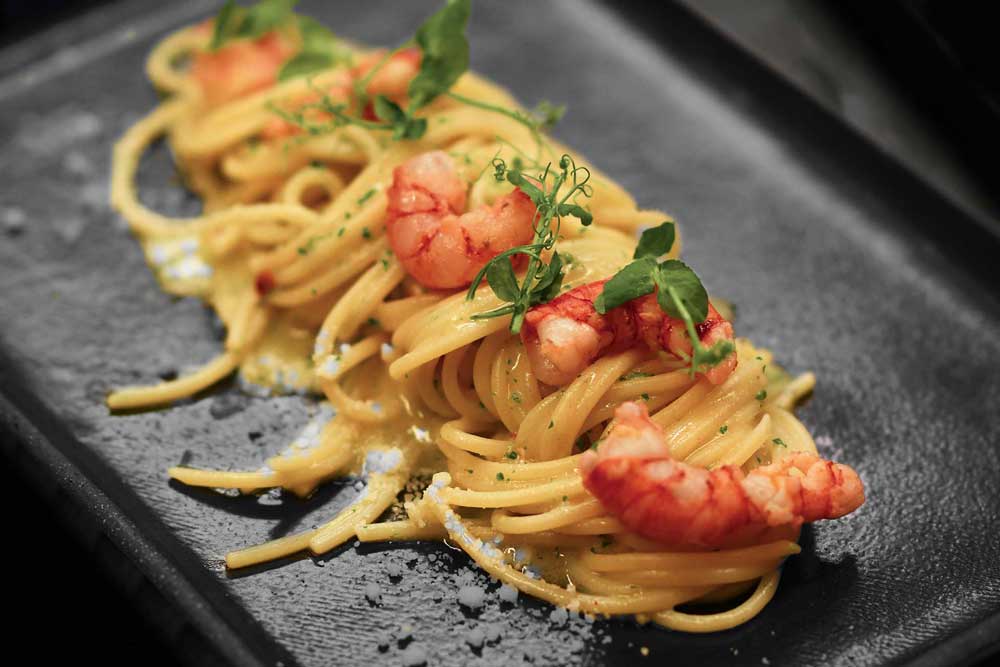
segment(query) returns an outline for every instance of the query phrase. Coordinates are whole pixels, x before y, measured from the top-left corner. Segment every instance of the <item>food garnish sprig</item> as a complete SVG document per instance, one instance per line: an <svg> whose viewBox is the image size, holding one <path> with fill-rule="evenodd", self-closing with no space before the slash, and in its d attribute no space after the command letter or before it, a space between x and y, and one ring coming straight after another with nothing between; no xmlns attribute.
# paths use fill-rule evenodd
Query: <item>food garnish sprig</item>
<svg viewBox="0 0 1000 667"><path fill-rule="evenodd" d="M309 82L319 100L301 106L295 111L284 110L273 104L269 105L270 110L311 135L326 134L346 125L353 124L370 130L389 131L395 140L419 140L427 131L427 120L415 114L441 96L447 96L463 104L504 115L527 127L540 148L542 143L541 132L550 128L562 117L565 108L544 101L529 112L506 108L451 92L452 85L468 70L469 46L465 32L471 8L471 0L447 0L446 4L419 27L412 38L385 55L371 70L353 83L353 102L336 100ZM300 52L284 64L279 72L279 81L317 73L351 59L350 53L330 31L313 19L292 12L296 0L262 0L250 8L241 7L229 0L217 16L210 49L214 50L235 39L256 38L271 30L288 25L293 19L298 22L302 45ZM421 51L421 67L407 89L409 101L404 108L383 94L370 99L365 88L394 54L413 46ZM358 110L366 108L370 102L375 119L358 116ZM327 121L317 122L312 112L327 117Z"/></svg>
<svg viewBox="0 0 1000 667"><path fill-rule="evenodd" d="M672 222L667 221L656 227L645 230L641 236L631 263L625 266L606 283L602 292L594 302L595 310L601 314L632 300L656 291L657 301L661 309L669 316L683 321L692 345L690 371L692 375L699 370L716 366L736 350L731 340L720 340L710 347L702 345L695 326L704 322L708 315L708 295L701 281L692 269L679 259L668 259L658 264L657 258L669 252L675 240L675 228Z"/></svg>
<svg viewBox="0 0 1000 667"><path fill-rule="evenodd" d="M478 287L485 277L496 296L507 303L499 308L474 315L472 319L484 319L511 315L510 332L519 334L526 311L532 306L549 301L561 291L563 276L563 261L558 252L553 252L547 265L542 254L553 249L559 234L562 216L575 216L586 226L592 223L592 213L574 201L580 195L590 197L593 189L588 184L591 172L585 167L576 165L571 155L562 155L557 172L549 163L537 177L525 175L520 159L515 158L509 168L502 158L494 158L495 179L499 182L506 181L518 188L531 199L536 208L533 241L529 244L513 247L492 258L474 278L467 293L467 300L472 300ZM528 256L527 269L519 284L510 259L518 255Z"/></svg>

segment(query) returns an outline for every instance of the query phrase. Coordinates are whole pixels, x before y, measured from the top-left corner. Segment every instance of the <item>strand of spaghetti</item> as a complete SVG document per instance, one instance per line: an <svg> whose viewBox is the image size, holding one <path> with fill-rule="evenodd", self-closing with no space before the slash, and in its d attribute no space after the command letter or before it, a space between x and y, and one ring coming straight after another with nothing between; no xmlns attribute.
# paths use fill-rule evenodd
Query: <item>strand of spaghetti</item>
<svg viewBox="0 0 1000 667"><path fill-rule="evenodd" d="M404 485L406 473L398 470L394 475L370 474L363 498L346 508L332 520L319 528L307 545L314 554L324 553L340 545L355 535L357 526L373 522L390 505Z"/></svg>
<svg viewBox="0 0 1000 667"><path fill-rule="evenodd" d="M549 461L535 462L519 462L497 463L483 460L448 444L440 443L439 447L441 451L448 459L454 460L459 467L475 467L481 469L487 477L495 477L497 473L503 473L506 481L533 481L567 475L573 473L578 467L582 454L575 455Z"/></svg>
<svg viewBox="0 0 1000 667"><path fill-rule="evenodd" d="M760 420L761 414L759 405L754 402L748 402L727 418L724 426L714 434L712 438L700 446L684 459L686 463L705 468L717 463L725 454L742 445L737 444L745 441L751 434L754 428Z"/></svg>
<svg viewBox="0 0 1000 667"><path fill-rule="evenodd" d="M193 90L192 82L186 73L178 71L172 64L182 56L203 47L207 41L206 36L198 34L195 29L188 28L179 31L165 38L154 47L146 61L146 74L157 90L168 93L192 94Z"/></svg>
<svg viewBox="0 0 1000 667"><path fill-rule="evenodd" d="M492 515L492 527L501 533L520 534L536 532L544 530L554 530L579 521L602 516L606 511L597 499L592 498L581 503L565 505L546 512L529 516L513 516L504 510L497 510Z"/></svg>
<svg viewBox="0 0 1000 667"><path fill-rule="evenodd" d="M777 462L790 455L797 452L802 452L817 455L817 448L811 435L802 423L789 411L779 408L770 408L767 413L772 417L774 435L785 446L779 446L772 440L771 456L773 462Z"/></svg>
<svg viewBox="0 0 1000 667"><path fill-rule="evenodd" d="M648 378L618 382L611 386L585 420L580 430L585 432L611 419L617 406L628 400L634 400L635 396L643 397L650 412L654 412L675 400L692 384L688 371L678 370Z"/></svg>
<svg viewBox="0 0 1000 667"><path fill-rule="evenodd" d="M171 219L150 210L138 202L135 179L140 159L146 148L183 114L189 110L190 102L186 97L179 97L162 104L144 118L130 127L114 146L113 153L110 200L113 208L122 214L135 232L141 235L168 235L187 231L197 219Z"/></svg>
<svg viewBox="0 0 1000 667"><path fill-rule="evenodd" d="M703 567L680 571L668 570L658 570L636 571L624 573L609 573L607 578L646 587L659 588L671 586L712 586L756 580L774 569L776 562L762 565L745 565L730 567Z"/></svg>
<svg viewBox="0 0 1000 667"><path fill-rule="evenodd" d="M461 418L471 421L476 420L481 420L486 416L486 411L480 404L474 393L470 394L460 386L460 374L463 363L471 349L467 346L445 355L440 374L441 388L448 403L457 411Z"/></svg>
<svg viewBox="0 0 1000 667"><path fill-rule="evenodd" d="M589 613L617 614L656 611L670 608L704 593L703 589L679 589L637 593L625 596L597 596L577 593L513 570L504 562L502 552L472 536L462 520L449 506L442 493L447 487L449 479L447 473L437 473L427 492L434 501L431 507L453 542L458 545L481 567L491 575L524 592L551 603Z"/></svg>
<svg viewBox="0 0 1000 667"><path fill-rule="evenodd" d="M222 471L198 469L182 466L175 466L168 469L168 476L188 486L211 488L233 488L250 491L275 486L275 475L265 472L250 472Z"/></svg>
<svg viewBox="0 0 1000 667"><path fill-rule="evenodd" d="M578 474L570 477L545 484L508 491L479 492L449 487L443 494L448 503L466 507L491 508L511 507L525 505L582 493L583 489L583 483Z"/></svg>
<svg viewBox="0 0 1000 667"><path fill-rule="evenodd" d="M559 529L560 532L572 535L612 535L624 532L626 530L624 526L617 518L611 517L599 517L582 521Z"/></svg>
<svg viewBox="0 0 1000 667"><path fill-rule="evenodd" d="M559 532L551 531L542 531L527 534L512 536L503 536L502 543L514 546L532 546L551 547L561 549L587 549L596 546L598 541L588 536L568 536ZM488 541L496 538L497 534L491 527L486 526L478 527L470 527L470 532L478 538Z"/></svg>
<svg viewBox="0 0 1000 667"><path fill-rule="evenodd" d="M356 529L357 538L362 542L406 541L417 540L438 540L443 538L448 534L440 524L429 524L421 527L411 521L403 520L360 525Z"/></svg>
<svg viewBox="0 0 1000 667"><path fill-rule="evenodd" d="M710 463L708 467L714 467L730 465L737 466L742 466L753 456L754 452L768 442L771 430L771 417L765 413L761 418L751 433L732 447L720 458Z"/></svg>
<svg viewBox="0 0 1000 667"><path fill-rule="evenodd" d="M491 386L493 360L503 346L508 335L502 328L487 336L480 342L475 354L473 366L473 385L480 402L492 417L499 419L499 415ZM393 369L390 365L390 375Z"/></svg>
<svg viewBox="0 0 1000 667"><path fill-rule="evenodd" d="M362 209L354 212L349 222L338 223L331 219L343 197L338 197L324 213L323 226L314 230L306 230L287 245L294 246L296 253L295 260L274 271L276 282L280 287L298 283L334 262L343 260L344 256L356 251L358 246L381 240L384 235L383 224L386 199L384 194L375 194L364 204ZM312 244L311 250L303 255L300 248Z"/></svg>
<svg viewBox="0 0 1000 667"><path fill-rule="evenodd" d="M469 432L477 426L476 422L471 423L464 419L445 422L439 432L439 444L446 443L458 449L478 454L490 458L498 458L510 450L513 441L482 437Z"/></svg>
<svg viewBox="0 0 1000 667"><path fill-rule="evenodd" d="M784 539L774 542L742 548L708 552L704 551L647 553L607 554L584 553L580 555L581 562L590 569L603 572L624 572L650 570L688 569L702 567L732 567L752 563L766 563L799 553L802 549L795 543Z"/></svg>
<svg viewBox="0 0 1000 667"><path fill-rule="evenodd" d="M405 277L405 271L394 258L384 262L373 264L341 297L325 318L316 337L313 355L314 363L321 363L324 357L330 354L337 340L349 340L361 323L375 312L384 299ZM382 336L379 345L389 340L388 336Z"/></svg>
<svg viewBox="0 0 1000 667"><path fill-rule="evenodd" d="M774 398L772 402L775 406L786 410L790 410L801 400L814 390L816 382L815 374L808 372L797 377L787 384L778 396Z"/></svg>
<svg viewBox="0 0 1000 667"><path fill-rule="evenodd" d="M377 305L374 314L385 330L391 332L395 332L403 322L419 312L427 309L440 301L442 297L437 294L419 294L414 296L405 297L391 301L385 301Z"/></svg>
<svg viewBox="0 0 1000 667"><path fill-rule="evenodd" d="M644 351L634 349L598 360L583 372L565 389L552 414L553 428L545 430L540 438L530 438L527 432L518 433L518 444L524 446L530 458L546 460L568 456L582 426L590 412L612 384L643 357Z"/></svg>
<svg viewBox="0 0 1000 667"><path fill-rule="evenodd" d="M123 388L112 392L107 398L107 405L112 410L126 410L161 405L185 398L209 387L232 373L239 364L242 354L235 352L226 352L191 374L152 386Z"/></svg>
<svg viewBox="0 0 1000 667"><path fill-rule="evenodd" d="M317 532L316 530L309 530L300 533L270 541L247 548L227 553L225 557L226 566L230 569L237 569L250 566L288 556L305 550Z"/></svg>
<svg viewBox="0 0 1000 667"><path fill-rule="evenodd" d="M281 308L289 308L303 305L315 300L342 285L367 268L386 252L388 245L384 238L364 245L343 262L334 265L326 272L296 287L276 289L268 295L267 300L270 305Z"/></svg>
<svg viewBox="0 0 1000 667"><path fill-rule="evenodd" d="M236 352L244 347L247 335L255 317L255 312L258 308L256 294L250 292L240 298L224 343L224 350Z"/></svg>
<svg viewBox="0 0 1000 667"><path fill-rule="evenodd" d="M604 595L626 595L633 594L638 589L637 585L624 583L609 579L584 566L574 553L567 558L567 570L569 577L578 587L586 592Z"/></svg>
<svg viewBox="0 0 1000 667"><path fill-rule="evenodd" d="M735 627L748 621L757 615L773 599L780 577L780 571L776 570L763 576L753 594L743 603L732 609L721 613L703 615L689 614L673 610L656 613L653 617L654 621L670 629L693 633L717 632Z"/></svg>

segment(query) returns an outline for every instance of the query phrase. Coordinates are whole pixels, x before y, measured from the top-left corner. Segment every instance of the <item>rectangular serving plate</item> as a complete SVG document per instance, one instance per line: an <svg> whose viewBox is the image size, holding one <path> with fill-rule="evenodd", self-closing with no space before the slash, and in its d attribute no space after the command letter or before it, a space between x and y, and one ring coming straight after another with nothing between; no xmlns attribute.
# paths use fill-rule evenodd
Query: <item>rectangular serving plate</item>
<svg viewBox="0 0 1000 667"><path fill-rule="evenodd" d="M7 184L0 205L22 210L30 223L21 235L0 238L0 420L4 454L71 518L98 559L124 578L138 609L156 619L187 662L314 665L403 662L405 651L424 651L431 664L622 664L648 657L678 664L856 664L968 662L993 650L1000 634L999 503L1000 310L993 259L1000 246L989 225L970 218L685 11L671 5L520 1L476 4L470 28L474 67L530 105L544 98L570 107L554 133L631 191L642 206L664 208L679 218L686 258L705 278L710 291L736 303L738 332L767 347L793 372L816 371L818 388L800 414L827 454L858 468L870 497L858 514L805 530L802 554L789 560L776 598L757 619L732 631L704 636L678 634L625 621L565 620L533 599L502 606L491 593L477 615L461 610L455 595L463 583L487 584L463 556L438 543L346 547L321 558L293 558L246 573L226 574L220 562L224 552L319 523L355 497L351 481L328 483L313 499L230 498L168 484L164 470L182 460L197 466L251 469L285 444L308 417L309 406L299 397L249 398L228 386L165 411L111 417L101 401L111 386L156 380L156 373L207 360L218 347L217 330L201 305L161 294L145 265L139 247L105 202L111 142L157 102L141 70L150 47L169 30L212 14L214 3L191 2L148 13L140 3L114 5L41 36L42 47L19 46L0 53L0 164ZM342 36L372 44L400 43L436 4L380 1L307 3L300 9L323 20ZM196 203L172 184L168 151L158 146L144 163L140 178L144 200L168 213L190 212ZM495 638L474 652L465 639L477 626ZM374 583L382 592L382 604L370 604L363 591ZM388 564L403 563L407 572L399 581L386 573Z"/></svg>

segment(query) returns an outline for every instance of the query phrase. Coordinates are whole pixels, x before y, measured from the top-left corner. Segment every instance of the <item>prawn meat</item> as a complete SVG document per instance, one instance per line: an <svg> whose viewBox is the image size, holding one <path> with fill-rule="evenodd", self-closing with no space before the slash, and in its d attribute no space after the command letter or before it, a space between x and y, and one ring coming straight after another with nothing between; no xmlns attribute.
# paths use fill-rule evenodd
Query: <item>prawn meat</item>
<svg viewBox="0 0 1000 667"><path fill-rule="evenodd" d="M797 529L805 522L842 517L858 508L864 501L864 489L858 474L848 466L805 453L795 453L776 463L755 469L746 475L738 465L707 470L677 461L670 456L662 428L650 419L645 404L627 402L617 407L614 423L606 439L581 457L581 470L585 488L630 530L665 545L716 547L731 544L734 536L745 538L762 535L770 529Z"/></svg>
<svg viewBox="0 0 1000 667"><path fill-rule="evenodd" d="M409 85L420 69L421 54L418 48L406 48L393 54L383 62L385 51L378 51L364 57L359 64L348 70L341 70L334 73L334 78L326 84L324 92L333 103L349 102L354 92L354 85L370 73L375 66L382 64L365 86L365 92L370 97L383 95L404 107ZM302 132L301 128L275 115L260 133L264 139L274 139L296 135ZM320 101L320 94L312 91L297 97L290 106L302 108ZM322 123L331 120L328 113L315 109L308 109L311 122ZM362 119L369 121L377 121L373 103L370 99L361 112Z"/></svg>
<svg viewBox="0 0 1000 667"><path fill-rule="evenodd" d="M288 38L276 31L271 31L256 39L234 41L214 51L202 50L195 55L191 71L209 105L215 106L271 86L277 81L277 76L282 64L294 54L296 47Z"/></svg>
<svg viewBox="0 0 1000 667"><path fill-rule="evenodd" d="M451 157L443 151L431 151L413 157L394 169L392 186L387 191L386 231L389 242L396 256L410 275L423 286L432 289L454 289L468 286L489 260L506 250L530 242L534 235L535 206L526 194L517 188L492 203L466 212L466 184L459 175Z"/></svg>
<svg viewBox="0 0 1000 667"><path fill-rule="evenodd" d="M658 305L655 293L636 298L603 314L597 312L593 303L603 291L606 279L577 287L544 304L533 307L526 313L522 336L532 369L540 381L553 386L561 386L573 380L591 363L602 355L626 350L643 343L655 350L663 350L679 358L690 357L692 345L683 321L669 316ZM709 347L722 340L734 340L733 326L709 303L707 318L695 326L701 344ZM721 384L737 366L735 351L717 365L700 371L712 384Z"/></svg>

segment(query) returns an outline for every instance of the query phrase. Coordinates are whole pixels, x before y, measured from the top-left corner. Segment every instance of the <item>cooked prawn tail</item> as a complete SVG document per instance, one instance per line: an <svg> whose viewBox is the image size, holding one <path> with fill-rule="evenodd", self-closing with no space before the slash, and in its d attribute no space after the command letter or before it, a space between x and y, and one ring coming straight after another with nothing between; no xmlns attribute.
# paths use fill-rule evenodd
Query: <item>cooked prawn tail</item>
<svg viewBox="0 0 1000 667"><path fill-rule="evenodd" d="M616 410L615 421L608 435L595 452L590 450L581 458L581 471L585 488L629 529L650 539L672 545L695 545L717 547L730 542L735 536L761 534L770 529L796 529L805 522L838 518L858 508L864 501L863 486L857 472L845 465L831 462L811 454L797 453L777 463L756 469L747 474L738 466L723 466L710 471L671 459L661 428L649 419L645 404L625 403Z"/></svg>

